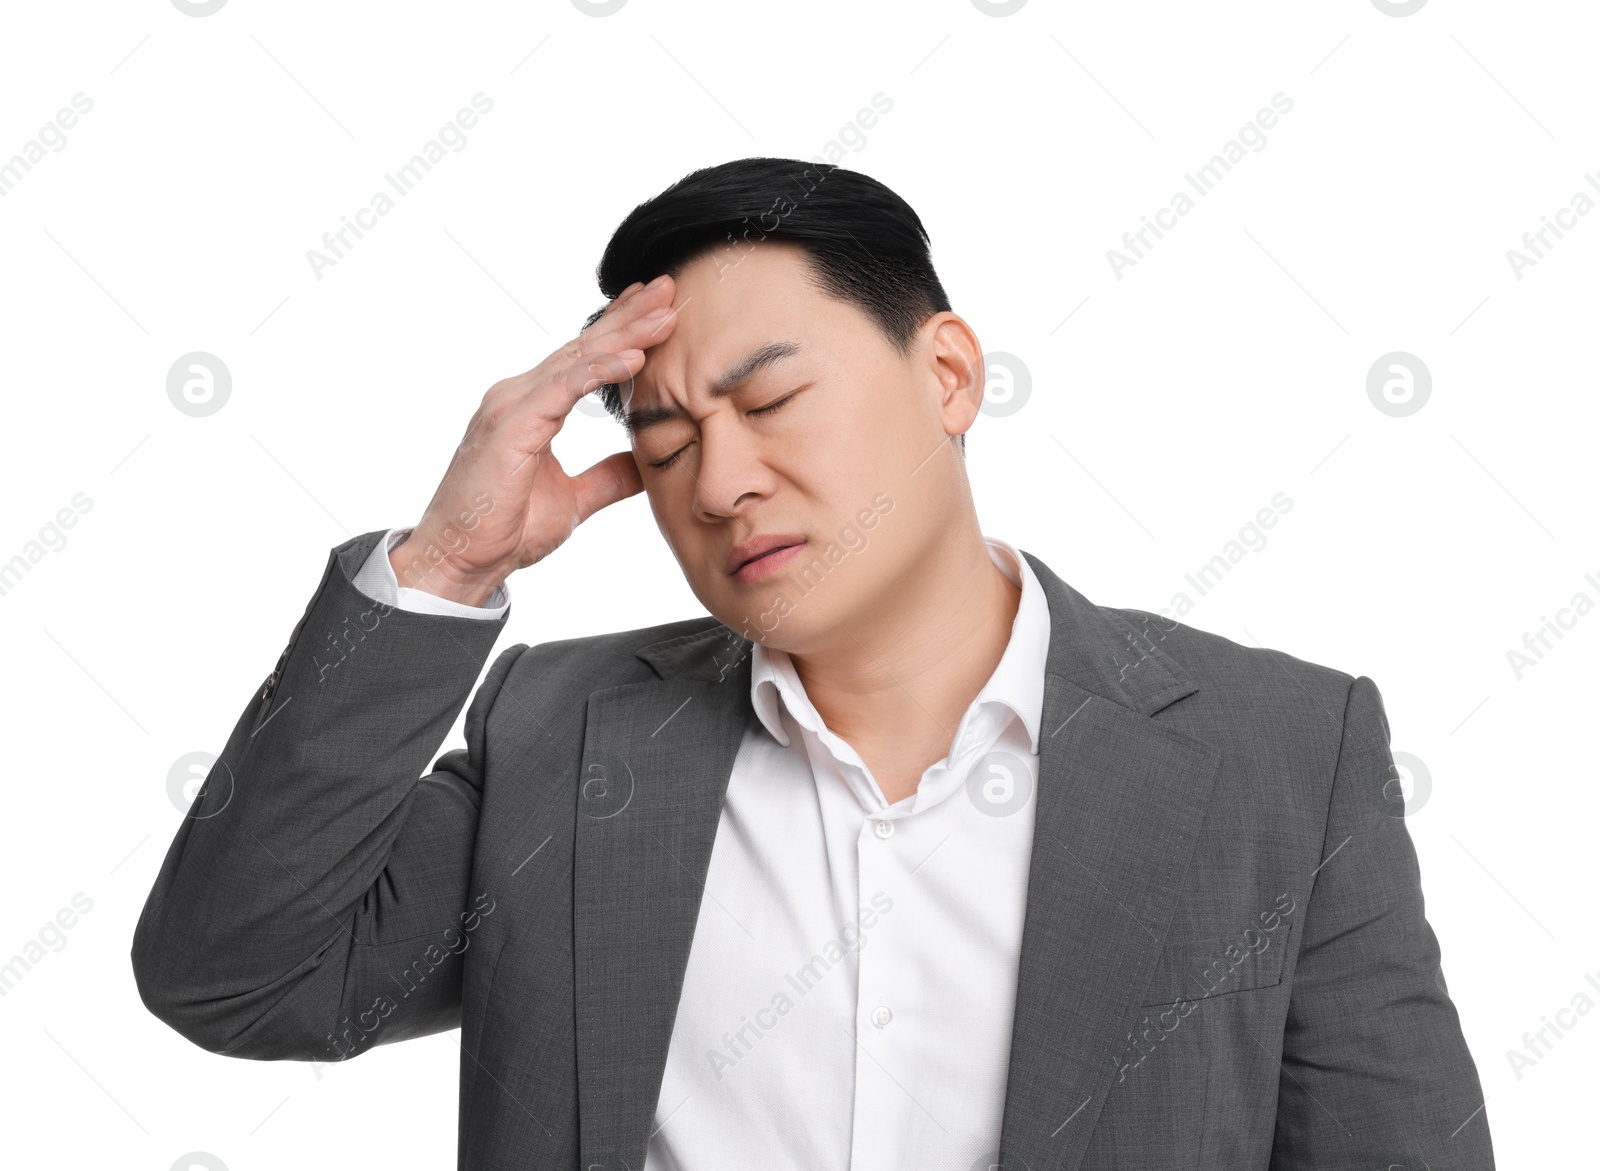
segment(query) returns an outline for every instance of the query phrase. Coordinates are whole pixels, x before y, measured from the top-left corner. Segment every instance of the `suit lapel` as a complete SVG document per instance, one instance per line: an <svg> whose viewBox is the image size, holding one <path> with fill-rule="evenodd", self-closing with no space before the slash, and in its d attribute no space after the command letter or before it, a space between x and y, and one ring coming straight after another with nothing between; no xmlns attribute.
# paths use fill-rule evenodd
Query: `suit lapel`
<svg viewBox="0 0 1600 1171"><path fill-rule="evenodd" d="M1149 718L1155 711L1198 690L1159 648L1160 631L1139 630L1116 614L1095 607L1025 551L1049 597L1051 633L1040 728L1038 797L1000 1148L1003 1165L1067 1171L1078 1168L1116 1071L1113 1058L1138 1020L1143 991L1164 942L1198 832L1206 813L1220 757L1217 749Z"/></svg>
<svg viewBox="0 0 1600 1171"><path fill-rule="evenodd" d="M574 842L574 976L581 1150L585 1164L642 1166L722 804L750 707L749 643L710 619L702 632L639 650L665 678L604 689L590 694Z"/></svg>
<svg viewBox="0 0 1600 1171"><path fill-rule="evenodd" d="M1161 950L1214 783L1218 751L1149 717L1198 689L1159 647L1159 631L1139 630L1118 614L1095 606L1024 550L1048 597L1051 627L1041 719L1038 797L1001 1138L1004 1165L1076 1171L1116 1071L1112 1058L1137 1021L1143 989ZM590 694L574 840L574 975L581 1142L585 1161L640 1165L647 1144L725 792L750 712L749 642L708 616L700 629L637 650L661 677Z"/></svg>

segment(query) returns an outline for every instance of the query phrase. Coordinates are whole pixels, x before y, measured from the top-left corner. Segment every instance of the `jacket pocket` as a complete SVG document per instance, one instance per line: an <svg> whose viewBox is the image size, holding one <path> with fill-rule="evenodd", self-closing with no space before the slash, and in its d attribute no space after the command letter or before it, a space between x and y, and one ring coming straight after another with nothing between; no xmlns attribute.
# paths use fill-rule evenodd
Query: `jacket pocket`
<svg viewBox="0 0 1600 1171"><path fill-rule="evenodd" d="M1270 932L1255 930L1194 941L1167 942L1147 983L1141 1006L1169 1005L1180 999L1199 1001L1249 990L1276 986L1281 982L1283 966L1294 925L1286 922L1281 929Z"/></svg>

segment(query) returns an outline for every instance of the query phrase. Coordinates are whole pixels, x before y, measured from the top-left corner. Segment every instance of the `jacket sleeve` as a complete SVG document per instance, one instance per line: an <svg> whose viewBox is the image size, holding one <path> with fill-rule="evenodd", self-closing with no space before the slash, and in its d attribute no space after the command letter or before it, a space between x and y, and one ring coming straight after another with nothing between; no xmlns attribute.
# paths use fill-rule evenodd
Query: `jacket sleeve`
<svg viewBox="0 0 1600 1171"><path fill-rule="evenodd" d="M1271 1165L1273 1171L1400 1168L1404 1171L1492 1171L1494 1162L1481 1084L1441 971L1439 944L1425 917L1418 861L1405 821L1389 743L1389 728L1378 688L1362 676L1349 688L1324 840L1303 923L1303 939L1292 981L1283 1047L1276 1130Z"/></svg>
<svg viewBox="0 0 1600 1171"><path fill-rule="evenodd" d="M251 1059L341 1060L385 1043L446 1030L460 1024L462 967L481 917L493 913L493 893L469 887L485 761L485 723L521 644L500 654L467 710L464 747L443 753L426 776L421 775L466 701L508 615L493 619L416 613L373 601L351 580L385 533L366 533L337 547L276 668L245 708L169 847L134 932L131 955L138 992L148 1009L183 1036L210 1052Z"/></svg>

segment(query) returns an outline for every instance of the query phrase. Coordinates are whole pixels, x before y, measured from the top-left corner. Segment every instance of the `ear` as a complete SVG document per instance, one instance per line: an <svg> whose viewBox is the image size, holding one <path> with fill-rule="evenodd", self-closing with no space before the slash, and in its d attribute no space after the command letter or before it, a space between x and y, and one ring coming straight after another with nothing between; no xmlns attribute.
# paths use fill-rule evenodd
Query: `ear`
<svg viewBox="0 0 1600 1171"><path fill-rule="evenodd" d="M924 325L929 357L938 383L940 396L939 411L946 434L953 436L965 434L983 406L987 380L982 348L975 333L965 320L953 312L945 311L930 317Z"/></svg>

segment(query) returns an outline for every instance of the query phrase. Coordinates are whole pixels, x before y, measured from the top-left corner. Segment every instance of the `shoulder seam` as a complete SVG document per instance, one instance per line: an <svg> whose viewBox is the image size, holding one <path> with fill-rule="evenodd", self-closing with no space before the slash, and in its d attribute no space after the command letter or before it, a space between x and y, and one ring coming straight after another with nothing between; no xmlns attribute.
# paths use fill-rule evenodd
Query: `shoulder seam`
<svg viewBox="0 0 1600 1171"><path fill-rule="evenodd" d="M1344 705L1341 715L1337 748L1329 783L1328 800L1324 810L1324 831L1318 849L1319 866L1327 857L1325 853L1335 788L1340 768L1343 762L1349 719L1350 702L1357 683L1366 676L1352 676L1347 686ZM1316 880L1314 875L1311 888L1307 893L1308 907L1315 888Z"/></svg>

